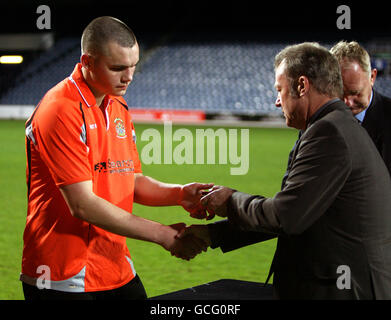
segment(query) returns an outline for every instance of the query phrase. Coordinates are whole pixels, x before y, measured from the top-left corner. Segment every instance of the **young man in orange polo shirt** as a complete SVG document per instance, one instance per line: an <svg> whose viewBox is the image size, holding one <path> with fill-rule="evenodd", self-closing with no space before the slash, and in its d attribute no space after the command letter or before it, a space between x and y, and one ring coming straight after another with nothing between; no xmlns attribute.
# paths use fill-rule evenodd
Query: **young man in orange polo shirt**
<svg viewBox="0 0 391 320"><path fill-rule="evenodd" d="M200 239L193 237L179 240L176 236L184 224L166 226L131 214L133 202L153 206L181 205L194 217L206 217L199 201L203 189L211 188L211 184L194 183L186 185L166 184L143 175L135 141L135 131L127 105L122 97L131 81L139 56L139 48L134 34L123 22L111 17L101 17L91 21L82 34L82 57L70 77L64 80L47 92L26 124L26 137L28 201L28 211L25 230L21 278L26 299L105 299L109 298L136 299L146 298L144 287L136 274L126 242L126 237L157 243L177 257L189 260L206 248Z"/></svg>

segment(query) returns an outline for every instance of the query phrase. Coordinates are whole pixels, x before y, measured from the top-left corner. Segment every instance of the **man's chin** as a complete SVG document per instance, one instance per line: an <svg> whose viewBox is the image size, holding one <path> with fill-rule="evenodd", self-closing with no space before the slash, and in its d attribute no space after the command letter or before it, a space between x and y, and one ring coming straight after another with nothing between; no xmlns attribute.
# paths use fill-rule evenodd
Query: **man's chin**
<svg viewBox="0 0 391 320"><path fill-rule="evenodd" d="M350 107L349 105L349 108L353 114L355 116L360 113L366 109L366 107Z"/></svg>
<svg viewBox="0 0 391 320"><path fill-rule="evenodd" d="M292 125L292 123L291 119L286 116L286 114L284 114L285 120L286 125L289 127L293 126Z"/></svg>
<svg viewBox="0 0 391 320"><path fill-rule="evenodd" d="M119 89L115 90L114 90L112 94L112 95L117 96L124 96L126 92L126 89L117 90Z"/></svg>
<svg viewBox="0 0 391 320"><path fill-rule="evenodd" d="M291 128L295 128L296 129L301 130L305 129L306 126L304 122L302 121L295 121L292 119L285 117L286 122L285 120L287 126Z"/></svg>

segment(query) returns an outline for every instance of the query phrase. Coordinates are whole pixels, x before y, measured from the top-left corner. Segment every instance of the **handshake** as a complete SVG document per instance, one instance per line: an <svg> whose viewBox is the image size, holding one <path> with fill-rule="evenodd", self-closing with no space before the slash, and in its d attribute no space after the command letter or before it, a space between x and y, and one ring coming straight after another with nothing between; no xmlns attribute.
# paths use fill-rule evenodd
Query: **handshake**
<svg viewBox="0 0 391 320"><path fill-rule="evenodd" d="M178 204L182 206L185 210L189 212L191 217L198 219L212 220L215 215L222 217L227 217L227 201L235 190L221 186L213 186L213 184L208 184L192 183L182 186L181 189ZM190 260L203 251L206 252L211 243L209 232L207 225L195 225L187 226L183 222L165 227L170 228L170 235L174 234L174 237L169 237L167 242L162 246L166 249L171 252L172 255L185 260Z"/></svg>

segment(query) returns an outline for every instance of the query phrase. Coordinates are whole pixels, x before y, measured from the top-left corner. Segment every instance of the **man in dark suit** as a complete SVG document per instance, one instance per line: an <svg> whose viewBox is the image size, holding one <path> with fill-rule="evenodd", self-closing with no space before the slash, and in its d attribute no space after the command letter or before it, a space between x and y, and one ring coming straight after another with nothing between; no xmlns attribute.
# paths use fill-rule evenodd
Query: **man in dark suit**
<svg viewBox="0 0 391 320"><path fill-rule="evenodd" d="M338 60L340 65L344 88L344 100L346 104L351 110L354 115L366 130L374 142L384 161L391 175L391 99L382 95L373 88L377 74L376 68L371 69L370 57L367 51L358 43L354 41L350 42L340 41L329 50Z"/></svg>
<svg viewBox="0 0 391 320"><path fill-rule="evenodd" d="M303 130L294 148L288 167L288 173L281 190L272 198L248 194L220 186L214 187L210 193L201 199L204 206L213 214L229 218L213 224L192 226L182 232L181 236L191 233L203 238L212 248L221 247L224 252L278 236L277 249L270 269L274 274L273 286L276 299L391 299L391 181L386 168L370 137L354 118L348 107L339 99L342 95L342 80L337 59L323 47L312 43L305 43L284 48L275 58L276 88L278 92L276 106L282 108L288 126Z"/></svg>

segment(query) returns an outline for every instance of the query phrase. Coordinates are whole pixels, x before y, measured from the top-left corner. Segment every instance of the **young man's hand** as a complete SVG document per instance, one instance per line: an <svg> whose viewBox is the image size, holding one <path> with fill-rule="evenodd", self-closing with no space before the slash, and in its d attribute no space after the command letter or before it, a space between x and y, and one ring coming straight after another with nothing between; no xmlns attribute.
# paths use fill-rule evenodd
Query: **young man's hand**
<svg viewBox="0 0 391 320"><path fill-rule="evenodd" d="M203 240L190 233L182 236L183 237L177 237L181 232L186 229L186 225L183 223L180 223L164 227L166 231L163 237L162 245L166 250L170 251L172 255L185 260L190 260L203 251L206 251L208 246Z"/></svg>
<svg viewBox="0 0 391 320"><path fill-rule="evenodd" d="M198 219L205 219L210 220L215 216L211 214L208 215L206 210L201 204L200 199L209 191L207 191L215 185L211 183L207 184L201 183L189 183L181 187L179 200L178 204L182 206L185 210L189 212L191 217Z"/></svg>

